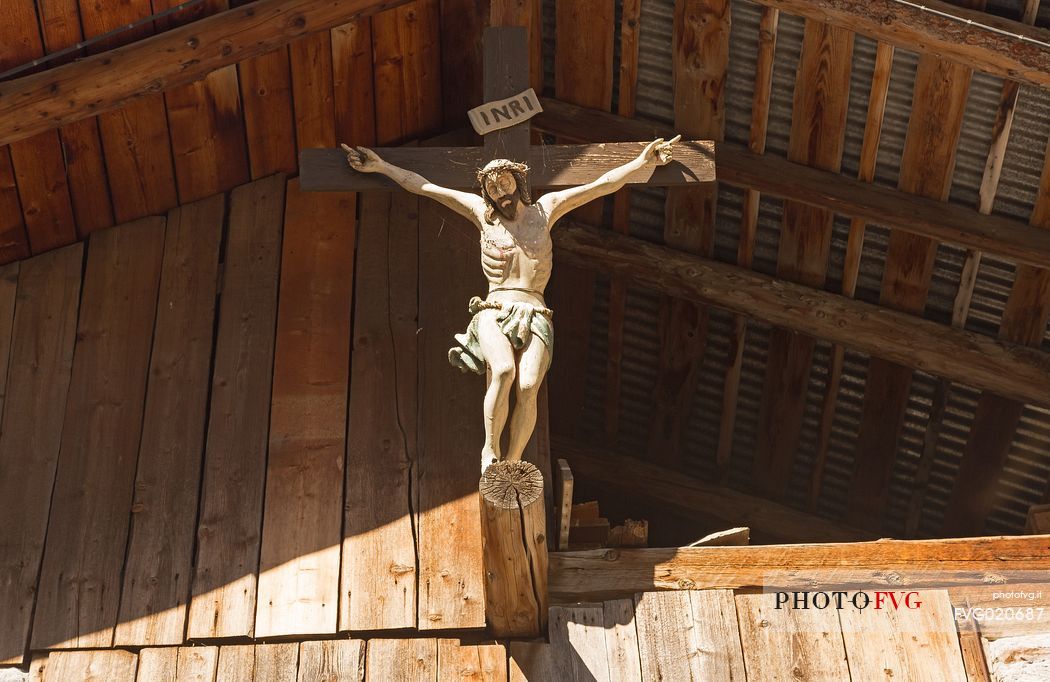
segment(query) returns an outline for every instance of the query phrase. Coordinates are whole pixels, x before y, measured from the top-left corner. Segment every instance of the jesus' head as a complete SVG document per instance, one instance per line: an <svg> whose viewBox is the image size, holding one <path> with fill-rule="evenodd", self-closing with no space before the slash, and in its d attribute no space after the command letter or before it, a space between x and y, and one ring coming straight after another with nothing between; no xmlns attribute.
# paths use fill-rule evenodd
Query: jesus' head
<svg viewBox="0 0 1050 682"><path fill-rule="evenodd" d="M515 219L519 204L532 204L527 179L528 168L525 164L516 163L506 159L494 159L478 172L478 180L481 187L481 193L488 206L486 219L491 223L497 213L510 221Z"/></svg>

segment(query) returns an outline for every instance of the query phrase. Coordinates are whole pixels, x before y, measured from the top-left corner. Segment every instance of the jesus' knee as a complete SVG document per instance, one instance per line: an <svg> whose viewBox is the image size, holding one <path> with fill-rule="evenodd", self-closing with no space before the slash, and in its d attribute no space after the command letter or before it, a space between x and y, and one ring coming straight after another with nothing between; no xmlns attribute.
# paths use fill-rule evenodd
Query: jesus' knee
<svg viewBox="0 0 1050 682"><path fill-rule="evenodd" d="M516 370L513 363L508 363L498 362L490 365L490 370L493 382L501 392L508 391L513 385L515 378Z"/></svg>
<svg viewBox="0 0 1050 682"><path fill-rule="evenodd" d="M532 402L536 401L542 379L542 377L532 377L523 375L518 378L517 387L517 395L519 402Z"/></svg>

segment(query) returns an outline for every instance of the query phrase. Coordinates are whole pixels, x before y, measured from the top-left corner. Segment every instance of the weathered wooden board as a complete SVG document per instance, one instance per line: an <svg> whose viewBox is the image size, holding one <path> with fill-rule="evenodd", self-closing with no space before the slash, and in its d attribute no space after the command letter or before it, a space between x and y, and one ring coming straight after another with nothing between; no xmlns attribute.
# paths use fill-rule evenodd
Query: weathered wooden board
<svg viewBox="0 0 1050 682"><path fill-rule="evenodd" d="M837 173L841 166L849 101L854 35L849 31L809 20L806 24L795 92L788 157L790 161ZM764 388L759 417L753 472L758 488L772 498L781 497L789 484L799 445L813 353L816 343L815 338L777 327L771 330ZM783 209L783 218L777 263L777 277L822 290L826 279L834 217L829 211L786 199Z"/></svg>
<svg viewBox="0 0 1050 682"><path fill-rule="evenodd" d="M118 223L161 213L177 205L178 200L164 97L160 94L148 94L125 104L120 110L103 113L98 118L107 175L109 179L115 219ZM151 15L153 11L150 0L131 0L125 3L108 3L98 6L89 0L78 0L85 39L93 38ZM148 37L153 31L152 22L147 22L134 30L126 30L93 46L91 52L99 52ZM140 74L146 71L140 62L134 66ZM111 64L106 64L106 77L114 72ZM66 89L66 96L73 95Z"/></svg>
<svg viewBox="0 0 1050 682"><path fill-rule="evenodd" d="M612 681L609 668L604 619L604 607L600 605L551 606L549 618L549 635L554 654L560 661L559 668L571 674L567 679L576 680L593 680L597 682L608 682Z"/></svg>
<svg viewBox="0 0 1050 682"><path fill-rule="evenodd" d="M643 679L700 679L698 641L691 614L690 596L688 592L644 592L635 596L634 608L641 668Z"/></svg>
<svg viewBox="0 0 1050 682"><path fill-rule="evenodd" d="M299 653L299 645L293 642L276 644L263 644L255 646L254 675L254 682L289 682L296 679Z"/></svg>
<svg viewBox="0 0 1050 682"><path fill-rule="evenodd" d="M28 257L30 253L14 172L12 165L9 147L0 147L0 241L0 261L5 263Z"/></svg>
<svg viewBox="0 0 1050 682"><path fill-rule="evenodd" d="M648 142L582 145L532 146L525 161L530 168L529 183L532 190L565 188L594 181L604 173L637 157ZM477 187L477 172L486 162L483 147L389 147L375 150L383 159L395 165L409 169L438 184L468 191ZM399 190L394 182L379 174L363 174L349 169L345 153L340 149L308 149L301 153L301 180L304 191L360 191L374 189ZM689 185L715 181L715 152L713 143L704 141L683 141L676 144L673 161L669 165L639 170L628 177L627 183L666 186Z"/></svg>
<svg viewBox="0 0 1050 682"><path fill-rule="evenodd" d="M223 682L251 682L255 679L256 645L229 645L220 647L216 672L217 679Z"/></svg>
<svg viewBox="0 0 1050 682"><path fill-rule="evenodd" d="M187 631L189 638L247 635L253 631L267 442L285 183L284 176L273 176L235 190L232 194L213 372L209 422L204 463L196 564Z"/></svg>
<svg viewBox="0 0 1050 682"><path fill-rule="evenodd" d="M691 610L698 650L698 662L702 679L712 679L742 682L746 677L737 610L733 590L698 590L689 592Z"/></svg>
<svg viewBox="0 0 1050 682"><path fill-rule="evenodd" d="M237 66L242 97L246 134L251 142L248 149L250 175L252 179L258 179L278 172L293 173L298 169L294 133L294 120L288 47L282 47L275 50L241 62Z"/></svg>
<svg viewBox="0 0 1050 682"><path fill-rule="evenodd" d="M440 9L438 0L416 0L374 16L372 22L376 140L381 144L397 144L435 132L442 122L442 97L440 39ZM313 189L303 176L303 189Z"/></svg>
<svg viewBox="0 0 1050 682"><path fill-rule="evenodd" d="M669 549L624 549L550 553L550 600L555 603L621 598L647 590L734 589L749 587L782 587L786 589L809 589L818 584L825 588L859 585L893 589L947 588L996 582L1001 585L1031 583L1045 578L1045 556L1050 547L1050 536L1018 536L926 541L879 540L875 542L796 545L778 545L774 554L765 546L704 547ZM642 618L636 617L641 638ZM1000 582L1007 575L1009 583Z"/></svg>
<svg viewBox="0 0 1050 682"><path fill-rule="evenodd" d="M17 262L0 267L0 414L2 414L6 399L8 378L11 371L10 358L13 341L14 317L19 283L19 266Z"/></svg>
<svg viewBox="0 0 1050 682"><path fill-rule="evenodd" d="M464 645L456 640L448 639L439 639L437 653L437 680L454 680L466 682L507 682L507 656L504 644L476 645Z"/></svg>
<svg viewBox="0 0 1050 682"><path fill-rule="evenodd" d="M332 44L329 32L324 31L301 38L289 45L292 90L296 137L299 150L317 147L335 146L335 120L333 82Z"/></svg>
<svg viewBox="0 0 1050 682"><path fill-rule="evenodd" d="M105 170L98 124L96 119L87 119L64 126L59 132L65 165L65 171L78 236L83 237L98 229L113 226L113 211L110 196L110 189ZM51 54L70 47L83 39L79 10L76 2L36 3L45 53Z"/></svg>
<svg viewBox="0 0 1050 682"><path fill-rule="evenodd" d="M955 680L961 681L966 679L952 607L946 591L932 590L911 593L901 590L890 593L899 600L895 605L888 597L881 603L860 610L849 602L838 613L848 666L853 679Z"/></svg>
<svg viewBox="0 0 1050 682"><path fill-rule="evenodd" d="M56 131L50 130L10 144L10 152L30 247L35 254L76 241L76 231L59 135ZM29 62L44 55L35 3L30 0L12 0L4 4L4 20L0 26L0 71Z"/></svg>
<svg viewBox="0 0 1050 682"><path fill-rule="evenodd" d="M417 442L418 394L417 374L418 240L419 199L406 193L370 192L362 195L357 271L347 448L345 519L342 552L341 630L371 630L416 627L416 554L412 515L418 493Z"/></svg>
<svg viewBox="0 0 1050 682"><path fill-rule="evenodd" d="M60 452L31 640L33 648L111 647L118 614L120 589L139 446L165 231L164 218L148 218L96 233L90 240Z"/></svg>
<svg viewBox="0 0 1050 682"><path fill-rule="evenodd" d="M770 680L789 680L796 679L836 681L851 679L836 610L776 608L777 595L772 593L736 595L740 639L748 675L751 679Z"/></svg>
<svg viewBox="0 0 1050 682"><path fill-rule="evenodd" d="M176 682L215 682L216 678L219 647L215 646L197 646L193 647L179 647L177 657Z"/></svg>
<svg viewBox="0 0 1050 682"><path fill-rule="evenodd" d="M470 320L465 303L486 289L478 265L477 229L435 202L425 201L420 203L419 234L419 434L417 533L417 549L419 576L418 625L420 630L481 627L485 625L480 516L477 482L479 474L480 449L484 441L482 419L477 407L482 404L483 378L463 374L449 364L447 351L455 333L461 333Z"/></svg>
<svg viewBox="0 0 1050 682"><path fill-rule="evenodd" d="M71 372L83 260L83 246L77 244L22 262L19 269L19 292L14 313L4 403L18 405L19 409L6 410L0 423L0 498L7 501L0 527L0 611L6 615L0 622L0 663L20 663L26 648L48 518L60 444L61 430Z"/></svg>
<svg viewBox="0 0 1050 682"><path fill-rule="evenodd" d="M634 602L630 598L603 602L605 637L608 667L611 680L626 682L641 682L641 673L638 638L635 621Z"/></svg>
<svg viewBox="0 0 1050 682"><path fill-rule="evenodd" d="M553 645L542 642L513 641L509 642L509 682L524 682L566 680L571 680L571 672L558 667L561 660L556 656Z"/></svg>
<svg viewBox="0 0 1050 682"><path fill-rule="evenodd" d="M350 316L353 287L354 225L355 197L351 195L307 196L299 190L296 179L288 183L276 340L265 501L255 636L336 632L337 620L342 496L346 446L347 387L350 359Z"/></svg>
<svg viewBox="0 0 1050 682"><path fill-rule="evenodd" d="M140 645L182 644L191 577L213 341L218 266L225 211L223 194L170 211L168 218L150 370L132 510L132 520L121 595L120 615L114 639L115 645Z"/></svg>
<svg viewBox="0 0 1050 682"><path fill-rule="evenodd" d="M151 647L140 650L137 663L136 679L145 682L177 682L178 660L180 648L176 647Z"/></svg>
<svg viewBox="0 0 1050 682"><path fill-rule="evenodd" d="M363 640L342 639L340 640L314 641L305 641L300 644L298 663L298 682L309 682L325 680L344 682L364 682L366 645Z"/></svg>
<svg viewBox="0 0 1050 682"><path fill-rule="evenodd" d="M396 679L400 682L437 682L438 659L436 639L374 639L367 642L366 681L371 682L385 682Z"/></svg>
<svg viewBox="0 0 1050 682"><path fill-rule="evenodd" d="M136 681L137 654L121 650L91 650L87 651L52 652L48 658L45 676L46 682L62 682L68 680L77 680L81 682L132 682Z"/></svg>
<svg viewBox="0 0 1050 682"><path fill-rule="evenodd" d="M335 142L353 145L370 145L375 143L376 128L375 113L375 100L373 78L373 59L372 20L366 17L331 29L331 38L333 61L333 83L335 118Z"/></svg>

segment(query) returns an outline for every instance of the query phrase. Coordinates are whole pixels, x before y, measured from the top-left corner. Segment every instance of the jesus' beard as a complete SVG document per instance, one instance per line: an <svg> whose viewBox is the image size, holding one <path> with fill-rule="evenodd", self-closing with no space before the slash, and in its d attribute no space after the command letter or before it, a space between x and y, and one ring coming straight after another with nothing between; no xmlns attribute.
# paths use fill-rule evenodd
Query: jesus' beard
<svg viewBox="0 0 1050 682"><path fill-rule="evenodd" d="M492 205L496 212L505 219L512 221L516 218L516 214L520 203L519 197L517 192L510 195L505 195L493 200Z"/></svg>

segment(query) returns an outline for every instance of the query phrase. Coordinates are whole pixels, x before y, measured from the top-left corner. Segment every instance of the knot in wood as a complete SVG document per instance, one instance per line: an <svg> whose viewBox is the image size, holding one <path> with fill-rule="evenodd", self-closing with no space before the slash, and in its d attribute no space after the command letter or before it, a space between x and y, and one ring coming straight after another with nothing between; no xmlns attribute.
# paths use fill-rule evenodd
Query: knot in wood
<svg viewBox="0 0 1050 682"><path fill-rule="evenodd" d="M522 461L496 462L487 468L482 476L479 487L482 496L488 504L498 508L509 509L518 507L525 508L543 496L543 478L539 470L530 463Z"/></svg>

